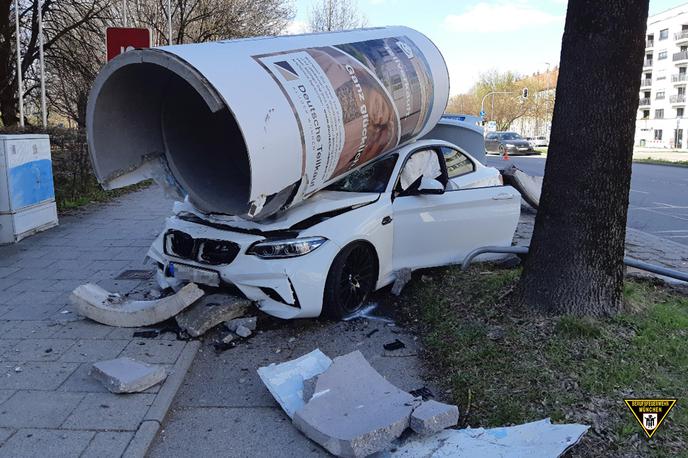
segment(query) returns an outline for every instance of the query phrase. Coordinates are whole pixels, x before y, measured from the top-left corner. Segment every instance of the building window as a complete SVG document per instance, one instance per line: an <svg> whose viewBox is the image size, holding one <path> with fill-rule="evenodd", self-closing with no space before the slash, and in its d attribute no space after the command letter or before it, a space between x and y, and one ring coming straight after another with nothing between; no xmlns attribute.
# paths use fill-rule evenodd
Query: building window
<svg viewBox="0 0 688 458"><path fill-rule="evenodd" d="M664 29L660 31L659 36L659 41L667 39L669 35L669 31L668 29Z"/></svg>
<svg viewBox="0 0 688 458"><path fill-rule="evenodd" d="M664 110L662 109L656 109L655 112L655 119L663 119L664 117Z"/></svg>
<svg viewBox="0 0 688 458"><path fill-rule="evenodd" d="M656 94L656 100L660 100L665 99L665 91L658 91Z"/></svg>
<svg viewBox="0 0 688 458"><path fill-rule="evenodd" d="M662 139L662 132L664 132L660 129L654 131L654 140L659 141L663 140Z"/></svg>
<svg viewBox="0 0 688 458"><path fill-rule="evenodd" d="M678 118L682 118L684 114L684 108L677 108L676 111L676 117Z"/></svg>
<svg viewBox="0 0 688 458"><path fill-rule="evenodd" d="M659 81L666 80L666 76L659 76L661 77L657 77L656 80Z"/></svg>
<svg viewBox="0 0 688 458"><path fill-rule="evenodd" d="M649 119L650 115L650 110L643 110L642 113L642 119Z"/></svg>
<svg viewBox="0 0 688 458"><path fill-rule="evenodd" d="M667 51L660 51L658 54L658 60L663 60L667 58Z"/></svg>

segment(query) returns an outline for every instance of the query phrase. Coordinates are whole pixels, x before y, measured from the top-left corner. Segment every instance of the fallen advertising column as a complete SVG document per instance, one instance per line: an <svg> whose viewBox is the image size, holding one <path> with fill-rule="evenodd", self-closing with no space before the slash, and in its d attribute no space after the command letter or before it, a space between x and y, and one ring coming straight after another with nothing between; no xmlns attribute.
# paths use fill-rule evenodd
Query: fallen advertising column
<svg viewBox="0 0 688 458"><path fill-rule="evenodd" d="M87 106L87 130L90 153L98 179L107 190L153 178L169 190L181 191L198 210L259 220L299 202L372 159L428 133L440 119L449 97L448 70L440 52L427 37L407 27L387 27L331 33L260 38L152 48L125 52L104 66L94 83Z"/></svg>

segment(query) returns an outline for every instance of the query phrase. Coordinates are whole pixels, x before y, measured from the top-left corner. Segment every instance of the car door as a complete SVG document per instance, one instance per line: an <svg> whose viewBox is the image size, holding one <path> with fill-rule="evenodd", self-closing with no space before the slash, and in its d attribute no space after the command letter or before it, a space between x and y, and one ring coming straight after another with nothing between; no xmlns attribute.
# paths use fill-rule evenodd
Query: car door
<svg viewBox="0 0 688 458"><path fill-rule="evenodd" d="M392 206L394 220L393 269L429 267L461 262L467 253L478 247L489 245L510 246L520 213L520 196L514 188L506 186L448 190L441 194L427 194L405 195L397 188ZM447 169L442 155L437 148L438 158L445 174Z"/></svg>
<svg viewBox="0 0 688 458"><path fill-rule="evenodd" d="M496 138L496 134L492 133L488 133L485 139L485 143L486 151L489 152L495 152L497 151Z"/></svg>

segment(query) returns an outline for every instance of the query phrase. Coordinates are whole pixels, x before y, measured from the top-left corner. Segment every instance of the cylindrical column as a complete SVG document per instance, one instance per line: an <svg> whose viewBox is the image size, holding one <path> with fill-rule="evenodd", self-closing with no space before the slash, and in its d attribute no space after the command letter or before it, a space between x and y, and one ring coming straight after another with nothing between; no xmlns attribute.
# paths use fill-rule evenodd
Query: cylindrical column
<svg viewBox="0 0 688 458"><path fill-rule="evenodd" d="M152 175L169 183L172 176L196 207L205 212L238 215L253 219L265 217L298 202L361 165L403 144L423 136L434 127L446 107L449 91L448 71L439 51L426 36L404 26L331 33L251 39L164 47L127 52L107 63L96 80L89 99L87 121L89 144L97 176L106 187L121 186ZM151 172L159 162L168 173Z"/></svg>

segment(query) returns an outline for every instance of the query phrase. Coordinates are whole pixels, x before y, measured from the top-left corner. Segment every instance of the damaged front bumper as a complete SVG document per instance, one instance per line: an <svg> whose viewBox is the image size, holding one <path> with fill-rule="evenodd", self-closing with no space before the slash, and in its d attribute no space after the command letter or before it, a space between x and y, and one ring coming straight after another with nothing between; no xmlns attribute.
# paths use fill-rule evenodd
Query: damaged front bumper
<svg viewBox="0 0 688 458"><path fill-rule="evenodd" d="M214 287L225 285L234 285L249 299L255 301L261 310L276 317L287 319L318 317L321 312L325 284L329 268L340 247L330 240L315 250L305 255L291 258L266 259L245 253L255 243L267 240L269 236L250 233L236 232L210 227L197 223L183 220L175 216L167 219L164 229L151 246L148 256L158 264L158 279L162 286L176 287L188 282ZM279 237L273 233L270 238Z"/></svg>

